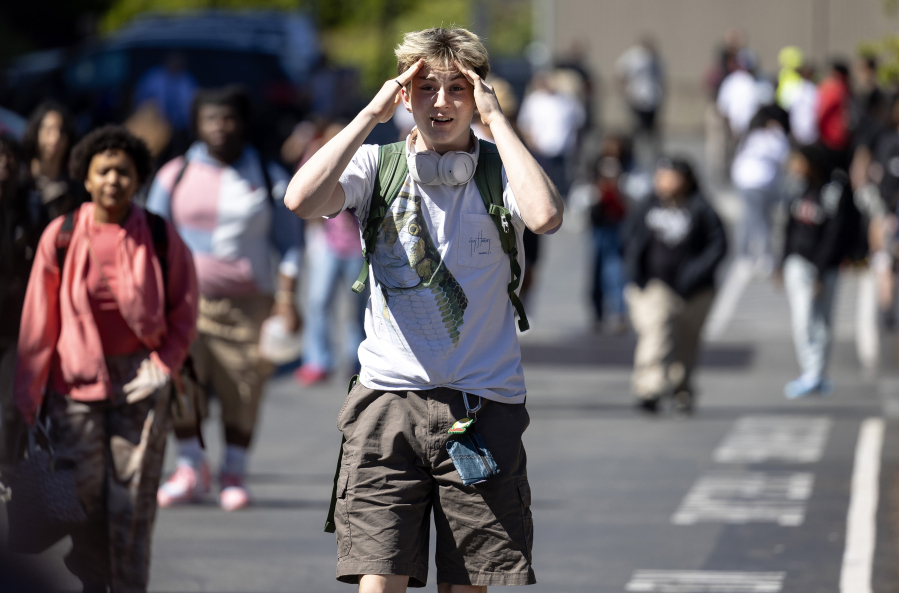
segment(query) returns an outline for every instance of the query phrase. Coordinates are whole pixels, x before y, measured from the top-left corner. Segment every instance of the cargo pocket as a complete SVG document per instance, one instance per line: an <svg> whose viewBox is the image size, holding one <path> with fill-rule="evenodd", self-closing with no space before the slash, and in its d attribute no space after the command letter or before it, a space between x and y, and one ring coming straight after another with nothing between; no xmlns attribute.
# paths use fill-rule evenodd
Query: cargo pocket
<svg viewBox="0 0 899 593"><path fill-rule="evenodd" d="M346 556L349 552L351 545L350 527L348 513L348 501L347 494L349 478L349 473L345 471L338 478L337 488L336 515L340 518L336 523L336 534L338 542L338 558Z"/></svg>
<svg viewBox="0 0 899 593"><path fill-rule="evenodd" d="M527 561L531 562L533 541L533 522L531 510L531 492L527 478L521 478L518 483L518 488L521 505L521 509L522 523L525 540Z"/></svg>

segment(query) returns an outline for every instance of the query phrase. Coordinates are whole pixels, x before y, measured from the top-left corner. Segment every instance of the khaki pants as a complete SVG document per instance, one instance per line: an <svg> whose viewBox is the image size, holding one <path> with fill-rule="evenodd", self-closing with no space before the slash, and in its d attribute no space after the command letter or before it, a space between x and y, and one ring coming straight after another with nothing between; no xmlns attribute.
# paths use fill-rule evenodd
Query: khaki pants
<svg viewBox="0 0 899 593"><path fill-rule="evenodd" d="M220 400L226 443L248 448L252 439L265 384L274 369L268 361L260 358L258 348L262 323L270 316L273 303L271 295L251 295L225 299L200 299L197 325L198 337L191 346L191 354L204 400L198 406L201 416L206 417L208 393L212 392ZM192 415L177 419L175 425L176 436L181 439L196 436L196 419Z"/></svg>
<svg viewBox="0 0 899 593"><path fill-rule="evenodd" d="M684 391L692 393L691 376L697 357L701 330L714 298L714 289L703 290L686 301L662 281L652 279L642 290L634 284L629 284L624 291L629 308L631 320L638 337L636 349L632 386L633 393L640 399L653 399L668 394Z"/></svg>
<svg viewBox="0 0 899 593"><path fill-rule="evenodd" d="M170 383L138 392L127 386L137 375L142 364L151 364L147 352L106 358L112 385L112 396L106 401L84 402L51 392L46 404L57 452L61 457L74 459L76 466L76 487L81 502L88 516L88 522L72 534L73 547L65 562L70 571L84 583L84 591L104 591L107 584L113 593L146 591L148 582L152 531L156 510L156 492L160 481L165 449L170 398Z"/></svg>

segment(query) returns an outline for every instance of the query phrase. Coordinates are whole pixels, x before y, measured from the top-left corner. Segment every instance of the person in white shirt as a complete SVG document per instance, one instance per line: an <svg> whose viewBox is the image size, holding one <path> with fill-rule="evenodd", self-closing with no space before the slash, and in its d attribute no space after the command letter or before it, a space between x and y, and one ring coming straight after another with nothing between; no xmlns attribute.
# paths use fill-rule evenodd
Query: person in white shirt
<svg viewBox="0 0 899 593"><path fill-rule="evenodd" d="M337 579L358 585L362 593L402 592L409 586L423 587L427 579L429 528L433 509L437 535L438 588L453 593L486 591L487 585L524 585L536 582L531 564L532 521L522 434L528 423L524 402L526 393L514 318L513 293L509 293L510 263L520 265L521 233L525 227L541 234L561 226L563 206L559 193L512 129L486 79L489 69L486 51L477 36L464 29L436 29L407 33L396 51L399 76L386 82L367 108L302 166L290 183L285 202L300 218L329 217L353 208L364 232L375 216L368 238L372 294L365 316L366 337L358 352L362 370L337 419L345 438L332 498L333 520L338 540ZM501 175L502 208L503 238L513 229L517 249L501 247L501 236L475 181L480 156L497 150L503 165L489 171ZM381 147L361 144L377 123L390 120L399 102L414 116L416 127L403 143ZM481 481L465 480L466 464L455 464L449 453L465 439L478 444L481 465L494 469ZM383 179L380 160L406 174L396 197L386 196L373 213L369 208ZM476 107L496 145L474 139L470 124Z"/></svg>
<svg viewBox="0 0 899 593"><path fill-rule="evenodd" d="M634 137L648 136L654 151L658 153L658 114L662 107L665 93L664 69L653 39L646 37L623 53L615 62L615 70L626 100L634 118Z"/></svg>
<svg viewBox="0 0 899 593"><path fill-rule="evenodd" d="M585 113L582 106L573 96L556 91L550 73L538 73L532 81L532 90L523 100L517 122L524 139L533 152L538 162L548 174L561 193L566 194L568 187L567 160L575 146L578 131L585 122Z"/></svg>
<svg viewBox="0 0 899 593"><path fill-rule="evenodd" d="M734 69L722 82L716 101L718 109L728 122L734 137L741 138L746 132L753 117L760 107L759 88L755 76L749 71L745 62L746 58L739 56L732 56Z"/></svg>
<svg viewBox="0 0 899 593"><path fill-rule="evenodd" d="M731 178L743 202L743 214L737 230L736 252L738 257L747 258L763 273L770 273L775 266L770 243L770 217L772 209L781 199L782 169L790 153L788 113L773 103L760 109L753 119L749 129L739 146L732 166Z"/></svg>
<svg viewBox="0 0 899 593"><path fill-rule="evenodd" d="M792 101L789 108L790 126L793 137L799 145L810 145L817 141L819 134L817 116L818 106L818 86L813 82L814 74L814 67L807 62L798 71L802 78L793 91Z"/></svg>

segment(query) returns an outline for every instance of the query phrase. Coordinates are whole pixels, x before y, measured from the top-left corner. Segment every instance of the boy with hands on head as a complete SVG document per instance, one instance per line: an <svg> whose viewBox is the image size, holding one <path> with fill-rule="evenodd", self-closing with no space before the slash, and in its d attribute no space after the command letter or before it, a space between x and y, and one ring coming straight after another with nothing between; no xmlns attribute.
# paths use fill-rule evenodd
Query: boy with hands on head
<svg viewBox="0 0 899 593"><path fill-rule="evenodd" d="M490 69L486 51L476 35L463 29L437 29L408 33L396 50L399 76L386 82L368 106L294 175L284 199L289 209L303 218L332 215L354 208L360 223L373 285L365 317L366 338L358 351L362 370L337 419L346 440L335 485L335 520L338 542L337 580L359 584L360 592L390 592L424 586L427 578L428 531L433 507L437 532L438 591L485 591L488 585L522 585L535 583L531 560L533 527L522 435L529 421L524 404L526 393L515 325L517 279L523 265L521 238L525 226L538 234L556 230L561 225L563 206L558 191L514 133L485 77ZM380 147L362 143L377 123L388 121L401 100L417 124L404 142ZM492 133L497 145L476 140L470 128L475 109ZM498 188L491 208L478 187ZM503 167L489 168L478 163L495 162L497 152ZM465 462L474 456L482 462L475 471ZM398 182L385 191L392 174ZM492 172L494 185L484 180Z"/></svg>

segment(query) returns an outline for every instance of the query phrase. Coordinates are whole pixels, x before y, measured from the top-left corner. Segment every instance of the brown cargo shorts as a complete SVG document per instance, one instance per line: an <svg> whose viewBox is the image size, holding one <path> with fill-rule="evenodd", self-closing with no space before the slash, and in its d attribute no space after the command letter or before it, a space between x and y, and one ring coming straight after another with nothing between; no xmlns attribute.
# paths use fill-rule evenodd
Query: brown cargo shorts
<svg viewBox="0 0 899 593"><path fill-rule="evenodd" d="M347 439L338 476L335 518L338 549L337 580L356 585L363 574L409 575L409 587L424 587L427 580L430 515L433 507L436 530L436 552L437 582L464 585L524 585L536 583L532 565L533 522L530 508L531 500L522 435L530 420L524 404L506 404L485 400L472 429L481 435L501 471L480 484L464 486L446 450L447 432L456 420L467 417L461 391L442 388L420 391L389 392L372 390L358 382L349 394L338 417L338 427ZM469 404L476 407L477 397L469 396Z"/></svg>

